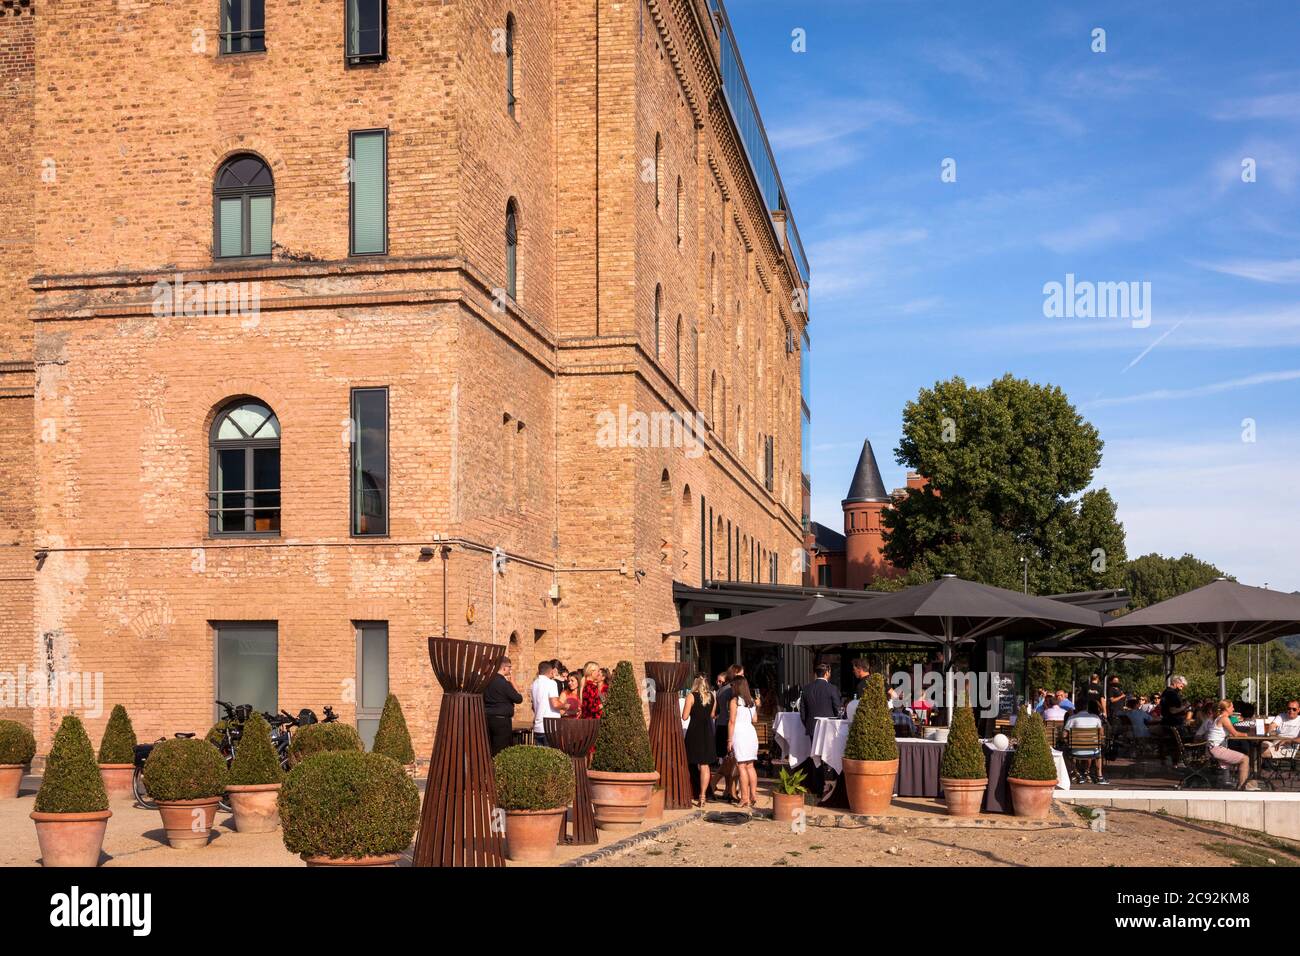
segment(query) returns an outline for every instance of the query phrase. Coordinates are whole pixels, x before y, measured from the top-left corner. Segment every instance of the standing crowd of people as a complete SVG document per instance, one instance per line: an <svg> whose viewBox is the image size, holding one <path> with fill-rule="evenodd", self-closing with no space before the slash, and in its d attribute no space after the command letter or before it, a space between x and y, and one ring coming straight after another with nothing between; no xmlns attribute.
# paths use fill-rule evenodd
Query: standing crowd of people
<svg viewBox="0 0 1300 956"><path fill-rule="evenodd" d="M590 661L579 671L570 671L558 658L539 662L536 676L528 689L533 715L533 739L539 745L546 745L544 720L548 718L598 718L602 716L610 679L610 670ZM492 755L511 745L515 707L523 703L524 698L513 682L513 666L510 658L503 658L497 672L484 691L484 709Z"/></svg>

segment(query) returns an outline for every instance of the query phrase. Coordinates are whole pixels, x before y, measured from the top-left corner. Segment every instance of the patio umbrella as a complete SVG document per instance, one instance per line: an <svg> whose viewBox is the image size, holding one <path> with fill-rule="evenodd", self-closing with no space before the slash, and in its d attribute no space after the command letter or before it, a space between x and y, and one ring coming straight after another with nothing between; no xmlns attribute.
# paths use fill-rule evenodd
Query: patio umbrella
<svg viewBox="0 0 1300 956"><path fill-rule="evenodd" d="M1030 651L1031 656L1061 657L1068 656L1089 656L1105 662L1112 660L1132 660L1148 655L1160 655L1163 660L1165 681L1172 676L1175 656L1197 646L1193 641L1173 638L1170 634L1156 634L1139 629L1130 634L1124 634L1102 626L1042 642Z"/></svg>
<svg viewBox="0 0 1300 956"><path fill-rule="evenodd" d="M992 635L1032 640L1051 636L1067 628L1098 627L1104 619L1099 612L1062 602L947 576L869 601L828 611L795 626L801 631L866 631L908 635L911 639L942 644L945 679L945 703L952 704L951 660L954 647L961 643Z"/></svg>
<svg viewBox="0 0 1300 956"><path fill-rule="evenodd" d="M899 635L894 633L864 634L854 629L837 632L822 631L807 633L796 630L803 622L829 611L840 609L851 605L821 596L778 605L716 621L685 627L670 633L684 637L727 638L741 638L779 644L802 646L818 646L874 640L899 641Z"/></svg>
<svg viewBox="0 0 1300 956"><path fill-rule="evenodd" d="M1247 586L1223 577L1204 586L1112 620L1100 630L1104 635L1124 638L1157 636L1173 642L1204 644L1215 648L1220 698L1226 698L1227 651L1231 646L1267 643L1277 638L1300 633L1300 595Z"/></svg>

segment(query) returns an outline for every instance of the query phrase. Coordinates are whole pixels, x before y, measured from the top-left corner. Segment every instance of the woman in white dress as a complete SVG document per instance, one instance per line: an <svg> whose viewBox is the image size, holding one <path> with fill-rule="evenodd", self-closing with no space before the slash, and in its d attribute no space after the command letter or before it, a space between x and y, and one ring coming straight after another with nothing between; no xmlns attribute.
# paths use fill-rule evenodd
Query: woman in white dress
<svg viewBox="0 0 1300 956"><path fill-rule="evenodd" d="M757 785L757 777L754 763L757 757L758 741L754 724L756 705L747 680L742 676L734 679L732 683L733 693L729 703L728 750L733 756L737 764L737 785L740 807L750 808L754 807Z"/></svg>

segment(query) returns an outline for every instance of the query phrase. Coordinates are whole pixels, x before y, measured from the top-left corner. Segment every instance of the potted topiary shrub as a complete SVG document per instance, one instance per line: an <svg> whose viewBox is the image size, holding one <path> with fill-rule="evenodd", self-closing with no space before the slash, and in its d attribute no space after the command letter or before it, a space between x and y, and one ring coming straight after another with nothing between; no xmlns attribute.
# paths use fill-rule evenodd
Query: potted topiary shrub
<svg viewBox="0 0 1300 956"><path fill-rule="evenodd" d="M1039 819L1047 817L1050 812L1054 788L1057 782L1057 772L1046 738L1046 728L1040 715L1032 714L1026 719L1022 717L1016 722L1019 731L1008 771L1008 782L1010 786L1013 809L1016 816ZM1024 728L1019 728L1023 720Z"/></svg>
<svg viewBox="0 0 1300 956"><path fill-rule="evenodd" d="M396 695L390 693L386 699L377 728L371 752L382 754L389 757L405 767L409 776L414 776L415 762L415 755L407 726L400 703Z"/></svg>
<svg viewBox="0 0 1300 956"><path fill-rule="evenodd" d="M961 817L975 816L980 812L987 784L987 774L983 749L977 735L973 711L968 707L958 707L955 711L949 735L940 760L940 780L949 815Z"/></svg>
<svg viewBox="0 0 1300 956"><path fill-rule="evenodd" d="M782 767L772 795L773 803L773 819L779 822L790 822L805 804L805 796L809 790L802 783L806 777L805 771L797 770L792 774L787 767Z"/></svg>
<svg viewBox="0 0 1300 956"><path fill-rule="evenodd" d="M138 742L129 716L123 705L118 704L113 707L101 741L98 757L99 770L105 787L110 799L133 796L132 780L134 772L134 749Z"/></svg>
<svg viewBox="0 0 1300 956"><path fill-rule="evenodd" d="M147 791L157 804L169 844L176 849L200 848L207 844L218 803L227 786L227 768L220 752L205 739L191 738L172 738L160 742L152 749L141 774Z"/></svg>
<svg viewBox="0 0 1300 956"><path fill-rule="evenodd" d="M358 732L352 725L336 721L312 724L300 729L294 734L289 750L291 763L295 764L314 754L331 751L364 751L364 746Z"/></svg>
<svg viewBox="0 0 1300 956"><path fill-rule="evenodd" d="M844 783L851 809L856 814L880 814L888 811L895 786L898 766L898 752L884 688L883 676L872 673L865 686L851 725L843 756Z"/></svg>
<svg viewBox="0 0 1300 956"><path fill-rule="evenodd" d="M30 816L36 829L43 867L92 867L98 865L110 812L107 792L97 766L93 748L80 719L73 714L64 717L54 738L41 785Z"/></svg>
<svg viewBox="0 0 1300 956"><path fill-rule="evenodd" d="M505 852L509 859L519 861L544 861L552 858L564 825L566 809L573 802L575 781L570 758L555 748L534 746L511 746L498 753L494 759L494 773L499 807L504 810L506 819Z"/></svg>
<svg viewBox="0 0 1300 956"><path fill-rule="evenodd" d="M36 745L32 731L22 724L11 720L0 720L0 798L14 798L18 796L22 779L35 753Z"/></svg>
<svg viewBox="0 0 1300 956"><path fill-rule="evenodd" d="M631 829L643 823L659 776L655 768L649 737L631 663L621 660L615 669L605 703L588 775L596 825L600 829Z"/></svg>
<svg viewBox="0 0 1300 956"><path fill-rule="evenodd" d="M284 776L277 753L271 739L271 726L259 713L255 713L243 724L241 736L230 769L226 791L234 818L235 829L239 832L250 833L272 832L279 827L277 802Z"/></svg>
<svg viewBox="0 0 1300 956"><path fill-rule="evenodd" d="M418 787L395 761L381 754L347 750L317 752L292 768L279 794L279 810L285 847L298 854L311 866L336 865L363 866L394 865L410 844L418 824L420 797Z"/></svg>

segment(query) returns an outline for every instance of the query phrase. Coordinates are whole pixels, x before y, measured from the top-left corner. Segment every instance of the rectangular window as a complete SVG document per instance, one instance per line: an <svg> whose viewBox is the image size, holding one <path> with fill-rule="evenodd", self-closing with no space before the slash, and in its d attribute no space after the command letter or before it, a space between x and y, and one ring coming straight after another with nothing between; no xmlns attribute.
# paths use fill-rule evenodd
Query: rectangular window
<svg viewBox="0 0 1300 956"><path fill-rule="evenodd" d="M278 712L278 623L273 622L235 622L214 624L216 647L217 699L234 705L249 704L256 711Z"/></svg>
<svg viewBox="0 0 1300 956"><path fill-rule="evenodd" d="M357 622L356 626L356 675L357 727L367 750L371 749L385 702L389 691L389 643L387 622Z"/></svg>
<svg viewBox="0 0 1300 956"><path fill-rule="evenodd" d="M222 0L221 53L228 54L250 52L261 52L265 50L264 11L264 0Z"/></svg>
<svg viewBox="0 0 1300 956"><path fill-rule="evenodd" d="M357 388L351 392L351 496L352 500L351 533L355 535L387 535L388 529L388 388Z"/></svg>
<svg viewBox="0 0 1300 956"><path fill-rule="evenodd" d="M383 254L387 252L386 237L386 130L355 132L350 133L350 168L351 172L350 195L350 250L352 255Z"/></svg>
<svg viewBox="0 0 1300 956"><path fill-rule="evenodd" d="M832 571L830 564L823 564L818 567L818 586L823 587L833 587Z"/></svg>
<svg viewBox="0 0 1300 956"><path fill-rule="evenodd" d="M764 468L765 486L768 491L774 490L775 482L774 437L769 435L764 437Z"/></svg>
<svg viewBox="0 0 1300 956"><path fill-rule="evenodd" d="M349 63L375 62L385 60L386 54L385 1L381 0L347 0L346 44L347 58Z"/></svg>

